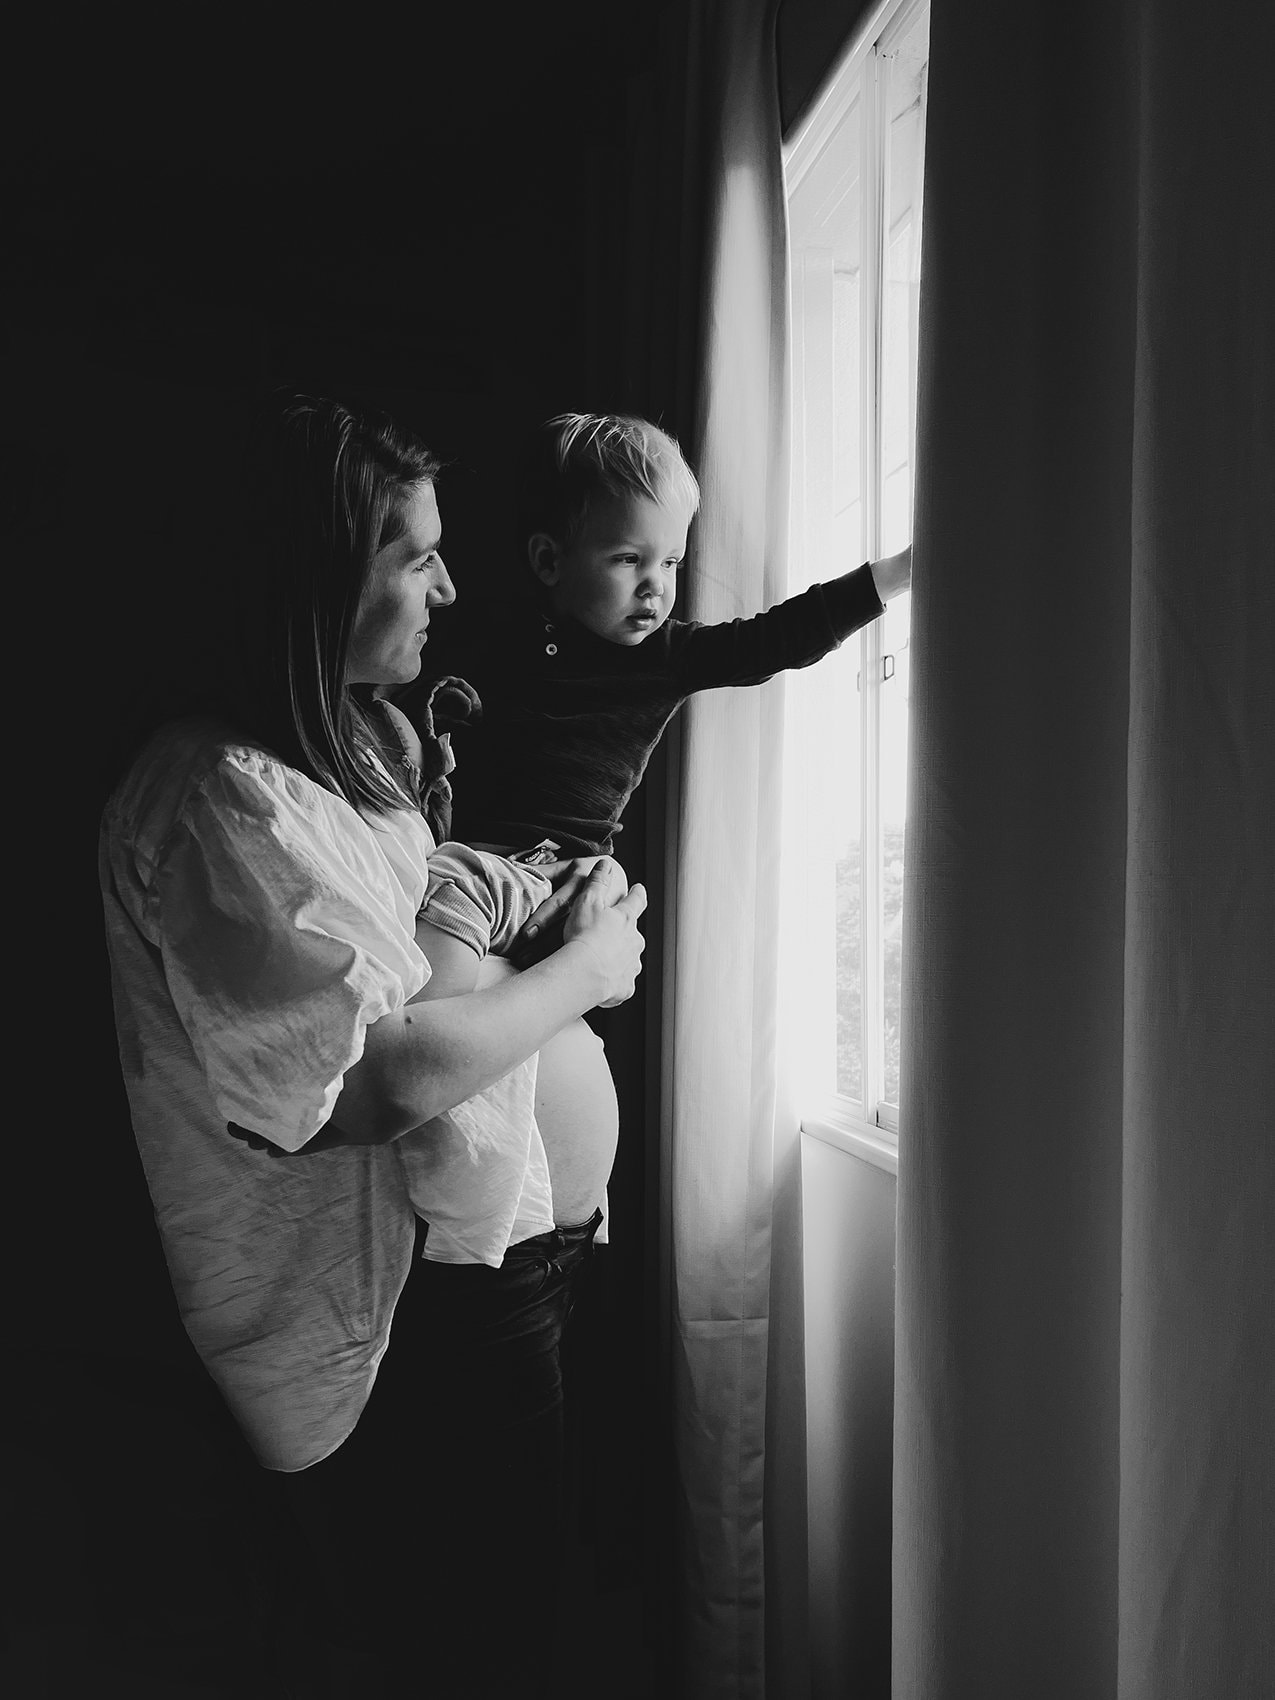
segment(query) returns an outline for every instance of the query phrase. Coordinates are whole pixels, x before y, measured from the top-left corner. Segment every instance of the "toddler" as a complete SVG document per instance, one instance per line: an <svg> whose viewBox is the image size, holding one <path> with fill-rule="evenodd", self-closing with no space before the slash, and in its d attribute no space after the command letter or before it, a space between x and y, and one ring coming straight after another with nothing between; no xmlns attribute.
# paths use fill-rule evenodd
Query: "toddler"
<svg viewBox="0 0 1275 1700"><path fill-rule="evenodd" d="M552 418L537 432L524 470L520 516L539 601L532 610L509 610L474 643L446 656L452 677L412 685L398 700L436 762L451 755L434 719L457 730L464 776L449 834L473 849L447 845L431 869L431 891L422 918L480 956L505 949L548 888L527 865L500 859L514 849L547 843L544 858L607 854L621 828L621 814L667 724L690 695L702 689L763 683L777 672L813 664L882 612L884 601L908 586L911 549L809 589L752 618L711 625L671 619L689 526L700 503L697 481L673 438L650 422L628 416L569 413Z"/></svg>
<svg viewBox="0 0 1275 1700"><path fill-rule="evenodd" d="M762 683L779 671L811 665L883 611L883 602L909 583L910 550L813 587L750 619L708 625L671 619L689 526L700 503L698 485L675 440L647 421L624 416L566 413L547 422L536 436L523 479L521 518L538 600L531 610L506 609L473 646L448 649L443 668L400 694L399 705L381 702L389 754L420 801L437 842L416 937L433 970L421 997L446 997L474 990L485 957L507 955L525 924L554 888L537 864L610 853L623 810L668 722L690 695L702 689ZM547 1209L547 1181L539 1139L530 1137L535 1074L525 1070L499 1086L510 1103L485 1106L481 1125L459 1105L444 1128L399 1142L408 1189L429 1226L435 1256L472 1255L491 1262L509 1230L489 1209L490 1176L502 1165L528 1165L521 1210ZM614 1095L600 1044L595 1053L575 1051L557 1072L570 1074L574 1093L614 1116ZM462 739L463 784L453 806L449 783L451 730ZM448 641L431 636L431 661Z"/></svg>

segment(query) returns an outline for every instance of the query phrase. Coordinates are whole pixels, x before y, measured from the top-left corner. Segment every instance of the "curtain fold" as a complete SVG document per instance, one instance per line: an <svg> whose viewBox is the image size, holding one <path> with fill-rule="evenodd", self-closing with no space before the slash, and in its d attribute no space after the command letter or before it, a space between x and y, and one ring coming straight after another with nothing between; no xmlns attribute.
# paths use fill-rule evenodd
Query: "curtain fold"
<svg viewBox="0 0 1275 1700"><path fill-rule="evenodd" d="M1275 1689L1271 1332L1275 1025L1272 796L1275 651L1269 136L1246 7L1224 3L1202 21L1144 0L1056 9L934 0L922 295L899 1211L894 1668L896 1700L1239 1699Z"/></svg>
<svg viewBox="0 0 1275 1700"><path fill-rule="evenodd" d="M1275 141L1248 7L1220 7L1204 33L1147 1L1135 9L1140 74L1136 376L1132 466L1130 824L1127 866L1119 1695L1125 1700L1172 1700L1196 1694L1269 1695L1275 1686L1275 1104L1275 376L1271 304L1275 297Z"/></svg>
<svg viewBox="0 0 1275 1700"><path fill-rule="evenodd" d="M805 1653L805 1501L798 1139L774 1045L782 680L760 688L705 693L671 726L639 797L646 819L648 971L644 979L649 1094L647 1201L660 1241L647 1284L660 1384L644 1472L648 1595L661 1632L672 1627L671 1683L688 1700L801 1693ZM590 208L600 226L597 276L592 281L595 406L644 412L680 436L704 487L678 614L711 622L751 614L786 594L786 274L781 149L774 50L774 0L682 0L657 18L658 49L616 100L625 137L623 177L597 159Z"/></svg>
<svg viewBox="0 0 1275 1700"><path fill-rule="evenodd" d="M776 983L782 681L764 687L707 693L689 704L682 730L680 800L670 856L665 1005L665 1113L674 1430L679 1503L680 1682L691 1700L763 1695L766 1685L767 1503L775 1506L778 1462L798 1475L775 1516L797 1518L783 1585L798 1615L804 1600L804 1476L792 1450L767 1448L776 1318L784 1320L783 1352L800 1351L800 1274L792 1258L771 1259L777 1210L791 1238L797 1188L796 1120L777 1114ZM704 260L694 457L703 491L688 600L691 617L711 621L751 614L784 596L787 508L786 255L772 4L764 0L699 5Z"/></svg>

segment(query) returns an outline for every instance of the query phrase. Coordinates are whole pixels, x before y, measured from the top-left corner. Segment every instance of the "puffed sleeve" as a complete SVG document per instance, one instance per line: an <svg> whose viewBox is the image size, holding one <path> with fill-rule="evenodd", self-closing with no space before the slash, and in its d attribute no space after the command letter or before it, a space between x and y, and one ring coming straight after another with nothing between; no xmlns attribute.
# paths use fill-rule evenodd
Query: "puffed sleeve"
<svg viewBox="0 0 1275 1700"><path fill-rule="evenodd" d="M242 751L223 759L191 793L155 867L151 919L171 996L221 1116L296 1151L327 1122L346 1072L362 1055L366 1027L416 995L430 971L414 940L414 905L370 826L348 805L267 756Z"/></svg>

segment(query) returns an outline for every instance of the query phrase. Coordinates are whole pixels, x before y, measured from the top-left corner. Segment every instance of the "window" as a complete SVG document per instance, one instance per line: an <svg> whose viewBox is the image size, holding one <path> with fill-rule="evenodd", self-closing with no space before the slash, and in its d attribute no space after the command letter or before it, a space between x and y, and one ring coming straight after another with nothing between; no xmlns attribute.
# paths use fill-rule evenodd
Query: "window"
<svg viewBox="0 0 1275 1700"><path fill-rule="evenodd" d="M902 548L911 537L915 418L917 318L929 10L920 0L891 0L878 10L785 154L790 239L792 458L790 593ZM816 668L793 677L787 725L789 785L786 856L793 878L792 1033L812 1120L850 1130L888 1158L898 1133L901 940L909 670L909 595L890 601L885 616Z"/></svg>

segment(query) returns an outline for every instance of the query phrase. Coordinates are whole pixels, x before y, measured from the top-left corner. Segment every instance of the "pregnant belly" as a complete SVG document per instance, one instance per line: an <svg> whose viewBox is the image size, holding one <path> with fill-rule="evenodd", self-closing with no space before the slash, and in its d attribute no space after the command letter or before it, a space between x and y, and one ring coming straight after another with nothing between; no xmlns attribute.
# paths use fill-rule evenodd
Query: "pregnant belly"
<svg viewBox="0 0 1275 1700"><path fill-rule="evenodd" d="M583 1019L575 1019L541 1048L537 1070L536 1113L550 1173L556 1223L565 1226L585 1222L599 1205L614 1162L618 1133L618 1107L613 1083L602 1043ZM478 983L481 987L516 972L504 959L488 956L482 964Z"/></svg>

